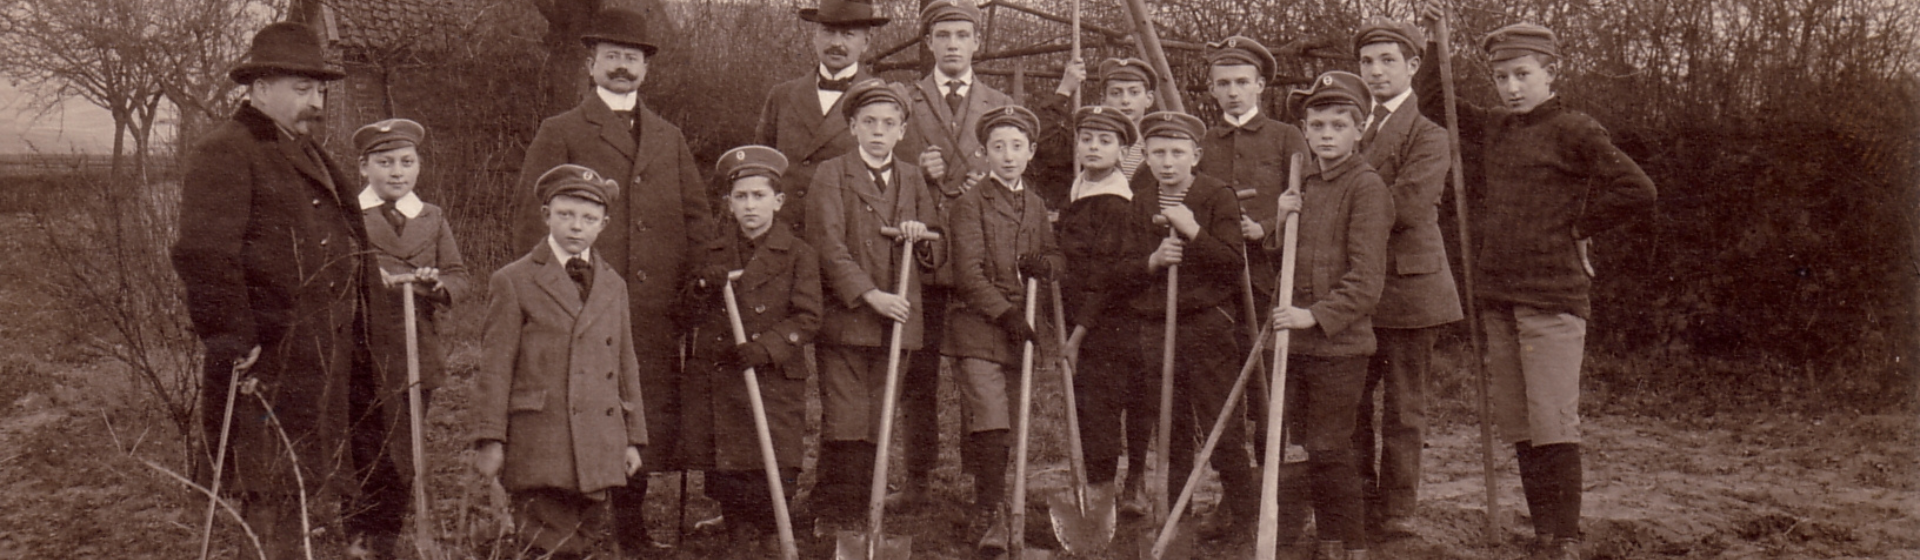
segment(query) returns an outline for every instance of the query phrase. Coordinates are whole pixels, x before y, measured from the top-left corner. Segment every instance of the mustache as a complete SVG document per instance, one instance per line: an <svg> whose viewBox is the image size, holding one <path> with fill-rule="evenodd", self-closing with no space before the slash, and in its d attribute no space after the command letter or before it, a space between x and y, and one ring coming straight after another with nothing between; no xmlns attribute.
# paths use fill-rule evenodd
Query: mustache
<svg viewBox="0 0 1920 560"><path fill-rule="evenodd" d="M832 56L846 56L850 54L848 50L844 47L838 46L829 46L824 52L824 54Z"/></svg>
<svg viewBox="0 0 1920 560"><path fill-rule="evenodd" d="M606 75L609 79L616 79L637 80L639 79L637 75L623 68L616 68L607 72Z"/></svg>

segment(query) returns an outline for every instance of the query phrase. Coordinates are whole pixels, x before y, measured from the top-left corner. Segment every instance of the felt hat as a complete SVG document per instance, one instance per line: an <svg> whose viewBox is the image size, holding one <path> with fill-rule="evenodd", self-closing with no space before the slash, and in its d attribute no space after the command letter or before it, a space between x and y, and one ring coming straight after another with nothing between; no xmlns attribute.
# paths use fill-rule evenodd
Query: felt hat
<svg viewBox="0 0 1920 560"><path fill-rule="evenodd" d="M352 138L356 150L363 155L376 152L398 149L422 144L426 131L423 126L415 121L402 118L392 118L364 125L355 131Z"/></svg>
<svg viewBox="0 0 1920 560"><path fill-rule="evenodd" d="M946 21L967 21L973 23L977 31L982 21L982 13L970 0L935 0L923 7L920 14L920 26L922 34L926 33L935 23Z"/></svg>
<svg viewBox="0 0 1920 560"><path fill-rule="evenodd" d="M288 22L278 22L266 26L254 35L245 59L229 71L229 77L238 84L249 84L261 77L284 75L295 75L330 81L345 78L345 73L326 64L319 38L305 25Z"/></svg>
<svg viewBox="0 0 1920 560"><path fill-rule="evenodd" d="M606 205L620 196L620 187L615 181L601 176L590 168L574 164L561 164L542 174L536 181L536 194L543 204L550 202L555 196L564 195L575 197Z"/></svg>
<svg viewBox="0 0 1920 560"><path fill-rule="evenodd" d="M1271 79L1277 62L1270 51L1254 39L1235 35L1222 40L1208 43L1205 57L1209 66L1228 65L1251 65L1255 67L1259 76L1263 79Z"/></svg>
<svg viewBox="0 0 1920 560"><path fill-rule="evenodd" d="M614 7L601 10L595 14L588 23L586 32L582 34L580 39L587 48L592 49L597 43L606 42L628 46L640 49L649 57L653 56L659 49L648 40L648 23L644 15L637 11L625 8Z"/></svg>
<svg viewBox="0 0 1920 560"><path fill-rule="evenodd" d="M1030 143L1038 137L1040 125L1038 117L1029 110L1017 105L1007 105L990 110L980 118L975 131L978 138L982 144L986 143L991 130L998 127L1011 126L1026 134Z"/></svg>
<svg viewBox="0 0 1920 560"><path fill-rule="evenodd" d="M1075 130L1088 129L1108 131L1118 134L1122 145L1131 145L1138 141L1139 133L1132 120L1118 110L1102 106L1085 106L1075 111L1073 117Z"/></svg>
<svg viewBox="0 0 1920 560"><path fill-rule="evenodd" d="M1289 109L1293 115L1304 116L1304 111L1309 108L1339 104L1351 105L1364 111L1372 103L1365 82L1357 75L1343 71L1329 71L1316 78L1310 89L1293 91L1289 96Z"/></svg>
<svg viewBox="0 0 1920 560"><path fill-rule="evenodd" d="M1134 81L1143 82L1149 90L1157 87L1157 76L1149 64L1143 60L1135 58L1106 58L1099 65L1099 77L1103 82L1124 81Z"/></svg>
<svg viewBox="0 0 1920 560"><path fill-rule="evenodd" d="M884 17L876 17L873 0L819 0L818 8L803 8L798 11L799 18L805 21L831 26L856 26L869 27L885 25L891 19Z"/></svg>
<svg viewBox="0 0 1920 560"><path fill-rule="evenodd" d="M729 183L742 178L756 176L767 177L774 180L775 190L779 188L778 181L784 174L789 164L788 159L780 152L764 145L748 145L735 148L721 155L716 164L716 175Z"/></svg>
<svg viewBox="0 0 1920 560"><path fill-rule="evenodd" d="M1141 124L1141 133L1144 138L1174 138L1198 141L1205 137L1206 125L1199 118L1182 112L1172 111L1160 111L1143 116Z"/></svg>
<svg viewBox="0 0 1920 560"><path fill-rule="evenodd" d="M1391 42L1401 44L1406 49L1404 55L1409 58L1423 55L1426 44L1424 33L1416 26L1408 22L1382 19L1375 19L1367 22L1355 33L1353 45L1356 55L1362 47L1376 43Z"/></svg>
<svg viewBox="0 0 1920 560"><path fill-rule="evenodd" d="M904 116L909 115L911 106L908 100L908 96L901 86L876 78L869 78L851 86L842 99L843 111L848 119L852 120L860 108L873 104L886 102L898 105Z"/></svg>
<svg viewBox="0 0 1920 560"><path fill-rule="evenodd" d="M1500 28L1486 35L1482 40L1481 47L1489 55L1489 61L1496 62L1512 59L1530 54L1540 54L1559 58L1557 35L1549 29L1539 25L1530 23L1517 23Z"/></svg>

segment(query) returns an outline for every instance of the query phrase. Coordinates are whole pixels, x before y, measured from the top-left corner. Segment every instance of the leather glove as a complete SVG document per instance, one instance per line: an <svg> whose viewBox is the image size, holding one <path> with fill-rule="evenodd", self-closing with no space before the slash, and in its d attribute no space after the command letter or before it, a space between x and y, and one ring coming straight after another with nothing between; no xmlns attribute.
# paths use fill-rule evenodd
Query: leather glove
<svg viewBox="0 0 1920 560"><path fill-rule="evenodd" d="M1018 344L1029 342L1037 342L1037 334L1027 322L1023 316L1024 310L1017 307L1006 310L994 319L995 324L1001 328L1013 343Z"/></svg>
<svg viewBox="0 0 1920 560"><path fill-rule="evenodd" d="M1017 265L1019 272L1024 277L1037 279L1043 281L1052 281L1055 277L1055 271L1051 261L1041 254L1034 253L1019 256Z"/></svg>
<svg viewBox="0 0 1920 560"><path fill-rule="evenodd" d="M725 358L728 363L741 368L756 368L772 363L772 359L765 347L755 342L747 342L736 345L727 351Z"/></svg>

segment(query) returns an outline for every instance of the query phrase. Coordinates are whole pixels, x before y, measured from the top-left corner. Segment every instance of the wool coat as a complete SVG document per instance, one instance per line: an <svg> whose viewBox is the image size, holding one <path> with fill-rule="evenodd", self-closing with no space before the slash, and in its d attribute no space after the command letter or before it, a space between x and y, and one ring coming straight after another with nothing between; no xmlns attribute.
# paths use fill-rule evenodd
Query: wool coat
<svg viewBox="0 0 1920 560"><path fill-rule="evenodd" d="M1388 259L1384 288L1373 317L1374 326L1384 328L1422 328L1458 321L1464 317L1441 233L1438 208L1450 166L1450 142L1446 131L1420 114L1417 96L1411 96L1390 114L1363 150L1368 162L1386 183L1394 202L1394 222L1388 243Z"/></svg>
<svg viewBox="0 0 1920 560"><path fill-rule="evenodd" d="M646 447L650 441L640 376L641 365L636 356L626 284L596 251L592 253L593 283L585 298L544 239L527 255L496 271L490 278L488 304L471 426L474 442L499 441L505 444L505 461L500 475L503 486L510 491L550 488L586 494L625 485L624 451L627 446Z"/></svg>
<svg viewBox="0 0 1920 560"><path fill-rule="evenodd" d="M230 440L233 491L290 497L300 489L278 430L292 440L308 493L327 487L351 494L348 385L367 358L358 342L365 329L365 272L372 265L352 183L311 138L291 136L251 104L243 106L193 146L183 178L180 230L170 258L185 289L186 306L205 351L207 389L202 402L213 414L208 428L217 432L231 366L257 344L262 352L245 376L258 381L257 393L273 408L269 415L259 399L242 395L235 402Z"/></svg>
<svg viewBox="0 0 1920 560"><path fill-rule="evenodd" d="M1131 200L1115 194L1100 194L1073 201L1060 212L1058 242L1066 259L1066 268L1061 280L1064 306L1071 326L1084 326L1090 329L1123 323L1129 315L1127 304L1137 291L1144 290L1151 285L1151 275L1146 273L1146 260L1152 249L1140 245L1149 241L1157 246L1158 238L1149 239L1138 234Z"/></svg>
<svg viewBox="0 0 1920 560"><path fill-rule="evenodd" d="M1065 258L1055 240L1045 203L1030 184L1018 192L1012 191L991 177L956 199L947 229L951 234L958 297L948 312L949 327L941 350L944 355L989 360L1018 368L1022 351L993 320L1009 310L1025 310L1025 280L1018 271L1018 260L1025 255L1040 255L1057 271L1065 271Z"/></svg>
<svg viewBox="0 0 1920 560"><path fill-rule="evenodd" d="M929 182L938 222L945 223L954 202L966 189L966 178L969 173L986 173L989 169L984 146L976 132L979 119L992 109L1018 103L1007 95L989 86L976 74L966 93L961 113L955 114L945 101L933 72L910 85L909 94L911 107L906 134L894 149L895 157L917 164L921 153L930 146L940 148L946 171L937 182ZM953 259L947 257L952 239L933 244L944 265L937 268L927 281L932 286L953 287L956 281L951 266Z"/></svg>
<svg viewBox="0 0 1920 560"><path fill-rule="evenodd" d="M417 268L432 267L440 270L438 288L415 296L420 378L423 390L433 390L445 384L445 350L441 342L439 311L449 311L470 293L469 276L443 210L434 204L424 204L419 214L408 220L398 233L377 206L363 209L363 221L380 270L390 274L410 274ZM404 304L399 285L391 288L382 285L379 272L368 273L368 349L374 374L379 377L377 398L387 431L386 450L399 472L412 472Z"/></svg>
<svg viewBox="0 0 1920 560"><path fill-rule="evenodd" d="M783 468L800 469L803 457L802 438L806 430L806 379L808 371L802 351L819 329L823 305L819 261L813 249L778 223L753 244L737 231L709 242L703 249L702 266L718 265L743 273L733 284L741 321L749 343L764 349L773 363L755 368L777 462ZM680 461L690 470L757 470L763 467L751 405L741 368L727 365L722 357L736 345L720 286L689 286L692 303L698 306L697 334L681 386Z"/></svg>
<svg viewBox="0 0 1920 560"><path fill-rule="evenodd" d="M1357 153L1329 169L1321 170L1316 160L1307 161L1312 171L1303 177L1297 255L1291 306L1309 309L1317 323L1315 327L1292 331L1290 353L1322 357L1349 357L1373 355L1377 347L1370 317L1378 303L1384 283L1388 235L1393 222L1393 201L1380 178ZM1275 263L1280 262L1284 235L1274 235L1263 240Z"/></svg>
<svg viewBox="0 0 1920 560"><path fill-rule="evenodd" d="M780 221L804 235L806 211L805 200L818 165L828 160L853 151L857 146L841 103L837 100L824 114L820 109L818 94L818 66L809 75L777 84L769 91L756 128L756 143L776 148L788 159L789 165L781 180L782 190L788 201L776 217ZM873 77L865 65L860 65L852 79L855 84Z"/></svg>
<svg viewBox="0 0 1920 560"><path fill-rule="evenodd" d="M1238 305L1244 240L1240 227L1241 209L1233 190L1218 179L1196 173L1182 203L1192 211L1201 228L1195 237L1186 241L1179 270L1178 312L1183 316L1203 312L1225 305ZM1132 273L1152 277L1150 286L1131 295L1128 306L1137 318L1164 318L1168 283L1166 270L1148 272L1147 261L1172 228L1153 224L1152 217L1161 213L1158 182L1151 171L1143 169L1133 177L1132 219L1131 260L1138 265Z"/></svg>
<svg viewBox="0 0 1920 560"><path fill-rule="evenodd" d="M865 303L862 295L875 288L890 293L897 291L899 274L904 272L899 244L879 231L883 227L896 227L903 221L921 221L931 229L942 229L931 191L927 189L918 168L896 156L892 176L897 185L884 191L877 187L859 152L848 152L819 166L808 199L808 239L821 261L821 279L827 298L818 339L821 343L886 348L892 323ZM907 296L912 307L904 334L903 350L920 350L924 339L921 283L927 271L937 267L939 254L927 255L917 246L914 266L921 267L909 279Z"/></svg>
<svg viewBox="0 0 1920 560"><path fill-rule="evenodd" d="M1201 143L1202 155L1195 172L1221 180L1236 191L1253 190L1257 192L1252 198L1240 201L1243 213L1261 225L1268 234L1279 231L1280 223L1276 210L1278 196L1286 190L1290 155L1297 153L1310 155L1306 140L1298 127L1269 118L1263 111L1241 126L1222 125L1211 128ZM1248 253L1252 285L1258 294L1270 294L1275 289L1279 263L1270 261L1257 250Z"/></svg>
<svg viewBox="0 0 1920 560"><path fill-rule="evenodd" d="M621 196L608 208L607 223L593 250L626 281L632 313L635 348L641 364L641 381L648 394L647 424L653 431L644 461L648 472L670 471L677 411L674 387L678 376L681 329L669 319L688 271L691 254L712 236L710 198L681 130L642 105L635 107L640 127L637 133L591 91L578 107L543 121L529 147L522 169L521 225L516 246L533 246L547 234L535 195L535 179L563 162L587 166L603 176L621 181Z"/></svg>

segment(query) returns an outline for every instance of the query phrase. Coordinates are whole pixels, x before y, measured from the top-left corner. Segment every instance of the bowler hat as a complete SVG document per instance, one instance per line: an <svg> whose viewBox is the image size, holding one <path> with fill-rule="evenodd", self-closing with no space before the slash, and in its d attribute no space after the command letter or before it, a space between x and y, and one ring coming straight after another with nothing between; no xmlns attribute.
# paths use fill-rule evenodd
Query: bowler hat
<svg viewBox="0 0 1920 560"><path fill-rule="evenodd" d="M1490 61L1497 62L1532 54L1541 54L1557 58L1559 56L1557 36L1553 31L1540 25L1529 23L1517 23L1500 28L1486 35L1482 40L1482 48L1489 56Z"/></svg>
<svg viewBox="0 0 1920 560"><path fill-rule="evenodd" d="M424 140L425 128L416 121L402 118L394 118L371 123L363 126L355 131L352 138L354 145L359 153L364 155L370 153L397 149L418 145Z"/></svg>
<svg viewBox="0 0 1920 560"><path fill-rule="evenodd" d="M746 177L761 176L777 180L773 182L775 190L780 189L778 180L784 174L789 164L788 159L779 151L763 145L749 145L735 148L721 155L716 164L716 175L729 182Z"/></svg>
<svg viewBox="0 0 1920 560"><path fill-rule="evenodd" d="M561 164L542 174L536 181L536 193L542 204L547 204L556 196L565 195L605 205L618 198L620 191L619 185L613 180L603 177L591 169L580 165L572 164Z"/></svg>
<svg viewBox="0 0 1920 560"><path fill-rule="evenodd" d="M1142 118L1142 135L1146 138L1172 138L1198 141L1203 138L1206 130L1206 124L1198 118L1183 112L1173 111L1162 111L1149 114Z"/></svg>
<svg viewBox="0 0 1920 560"><path fill-rule="evenodd" d="M1342 104L1350 105L1363 110L1372 103L1365 82L1357 75L1343 71L1329 71L1316 78L1311 88L1303 91L1297 89L1289 95L1289 107L1292 114L1299 116L1304 115L1304 109L1327 105Z"/></svg>
<svg viewBox="0 0 1920 560"><path fill-rule="evenodd" d="M305 25L289 22L278 22L266 26L254 35L245 60L229 71L229 77L238 84L249 84L261 77L281 75L297 75L328 81L344 78L345 73L327 65L317 36Z"/></svg>
<svg viewBox="0 0 1920 560"><path fill-rule="evenodd" d="M648 22L641 13L630 9L616 7L599 10L588 24L587 31L581 35L581 42L591 50L598 42L607 42L639 48L650 58L659 49L648 40Z"/></svg>
<svg viewBox="0 0 1920 560"><path fill-rule="evenodd" d="M982 11L969 0L933 0L922 8L920 15L920 27L923 34L927 32L935 23L946 21L967 21L973 23L977 31L982 19Z"/></svg>
<svg viewBox="0 0 1920 560"><path fill-rule="evenodd" d="M1089 129L1113 132L1117 134L1122 145L1132 145L1137 141L1139 134L1137 127L1127 116L1116 109L1097 105L1083 107L1075 111L1073 115L1075 129Z"/></svg>
<svg viewBox="0 0 1920 560"><path fill-rule="evenodd" d="M1425 36L1417 26L1403 21L1376 19L1367 22L1356 32L1353 45L1356 53L1363 47L1376 43L1389 42L1401 44L1405 48L1404 57L1408 58L1422 56L1426 43Z"/></svg>
<svg viewBox="0 0 1920 560"><path fill-rule="evenodd" d="M876 17L872 0L819 0L819 6L815 8L803 8L798 11L799 18L805 21L832 26L882 26L891 20L885 17Z"/></svg>
<svg viewBox="0 0 1920 560"><path fill-rule="evenodd" d="M1271 78L1276 64L1275 58L1270 51L1254 39L1235 35L1220 41L1208 43L1205 57L1209 66L1226 65L1250 65L1255 67L1260 78L1264 80Z"/></svg>

